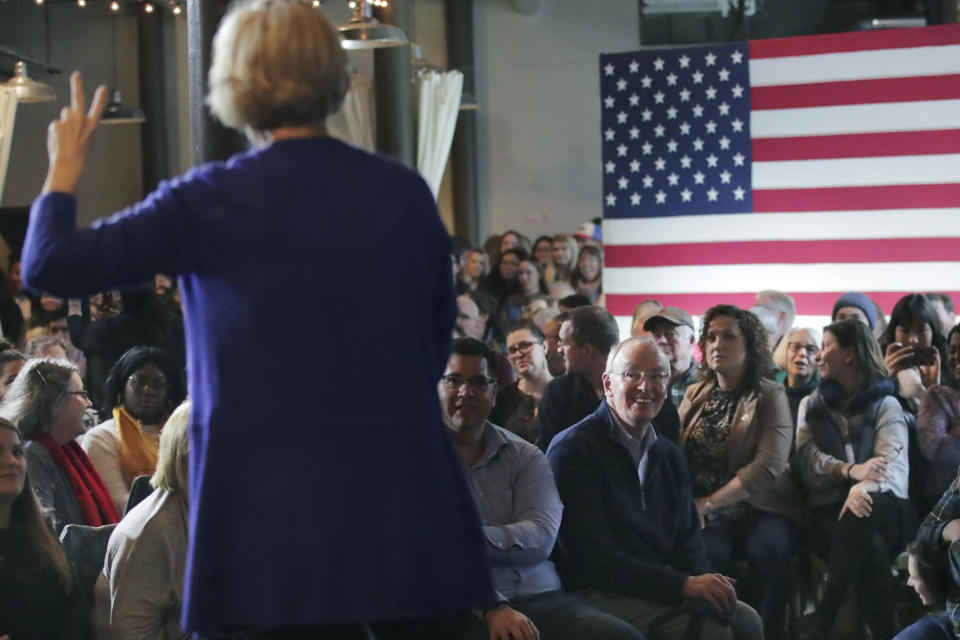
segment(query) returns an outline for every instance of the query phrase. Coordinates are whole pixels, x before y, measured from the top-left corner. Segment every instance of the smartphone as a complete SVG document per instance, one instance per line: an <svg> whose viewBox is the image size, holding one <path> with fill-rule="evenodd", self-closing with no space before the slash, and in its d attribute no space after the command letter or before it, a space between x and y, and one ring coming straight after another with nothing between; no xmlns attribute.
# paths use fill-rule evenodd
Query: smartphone
<svg viewBox="0 0 960 640"><path fill-rule="evenodd" d="M918 365L925 366L936 364L936 348L932 346L916 346L914 349L914 356Z"/></svg>

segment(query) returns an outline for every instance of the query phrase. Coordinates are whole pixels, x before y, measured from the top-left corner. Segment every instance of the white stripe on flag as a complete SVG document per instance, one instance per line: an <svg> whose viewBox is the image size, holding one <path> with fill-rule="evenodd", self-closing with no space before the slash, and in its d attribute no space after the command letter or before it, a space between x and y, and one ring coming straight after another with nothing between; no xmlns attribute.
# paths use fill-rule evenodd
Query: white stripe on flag
<svg viewBox="0 0 960 640"><path fill-rule="evenodd" d="M935 46L887 49L771 58L751 59L749 63L751 86L769 86L854 80L870 78L889 78L960 73L960 45Z"/></svg>
<svg viewBox="0 0 960 640"><path fill-rule="evenodd" d="M884 132L895 131L921 131L960 128L960 100L955 99L837 106L762 110L750 111L751 138L759 138Z"/></svg>
<svg viewBox="0 0 960 640"><path fill-rule="evenodd" d="M752 168L752 187L758 189L818 188L857 186L874 186L904 184L929 184L952 183L960 180L960 154L929 154L927 155L829 159L764 162L754 162Z"/></svg>
<svg viewBox="0 0 960 640"><path fill-rule="evenodd" d="M739 242L777 240L831 240L891 238L960 237L960 208L908 209L873 211L848 211L781 213L758 213L697 216L693 218L664 217L640 219L604 219L603 234L606 245L649 245L712 242ZM916 289L914 285L905 290Z"/></svg>
<svg viewBox="0 0 960 640"><path fill-rule="evenodd" d="M660 267L606 268L604 272L604 291L608 294L633 294L642 290L645 294L667 293L752 292L769 288L783 291L802 292L819 292L825 289L835 290L882 291L950 290L957 285L957 264L952 262L930 262L918 263L904 262L900 263L820 264L764 264L760 269L755 265L716 265Z"/></svg>

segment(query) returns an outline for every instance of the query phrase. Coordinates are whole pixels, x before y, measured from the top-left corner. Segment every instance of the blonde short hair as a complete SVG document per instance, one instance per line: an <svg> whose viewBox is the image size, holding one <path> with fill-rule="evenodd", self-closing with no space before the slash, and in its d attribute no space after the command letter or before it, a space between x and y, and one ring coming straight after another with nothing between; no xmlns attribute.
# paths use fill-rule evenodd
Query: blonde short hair
<svg viewBox="0 0 960 640"><path fill-rule="evenodd" d="M150 482L154 488L180 492L186 496L188 487L188 475L189 433L188 426L192 403L188 398L177 407L168 419L162 430L160 438L158 460L156 470Z"/></svg>
<svg viewBox="0 0 960 640"><path fill-rule="evenodd" d="M337 32L321 12L303 0L243 0L232 5L221 22L213 42L213 57L208 77L209 91L206 101L214 115L227 126L240 130L246 128L261 132L284 126L298 126L321 122L340 107L349 85L346 55L340 45Z"/></svg>

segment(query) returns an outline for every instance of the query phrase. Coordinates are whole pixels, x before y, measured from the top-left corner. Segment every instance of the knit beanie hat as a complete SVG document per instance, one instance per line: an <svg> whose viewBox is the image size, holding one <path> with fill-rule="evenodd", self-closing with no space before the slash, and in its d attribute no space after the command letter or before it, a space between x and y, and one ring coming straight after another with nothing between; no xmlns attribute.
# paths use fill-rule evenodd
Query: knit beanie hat
<svg viewBox="0 0 960 640"><path fill-rule="evenodd" d="M830 319L835 320L838 310L844 307L855 307L863 311L868 320L871 331L876 325L876 315L874 303L869 297L862 293L858 292L847 292L838 299L835 304Z"/></svg>

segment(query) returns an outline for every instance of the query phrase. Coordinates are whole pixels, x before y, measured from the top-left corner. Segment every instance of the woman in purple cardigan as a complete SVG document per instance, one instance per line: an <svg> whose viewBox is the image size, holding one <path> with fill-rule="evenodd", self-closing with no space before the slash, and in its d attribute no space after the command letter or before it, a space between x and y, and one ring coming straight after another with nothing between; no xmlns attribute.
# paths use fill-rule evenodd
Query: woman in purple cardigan
<svg viewBox="0 0 960 640"><path fill-rule="evenodd" d="M107 93L100 87L87 114L79 75L72 76L72 104L49 129L50 170L41 196L35 201L23 253L24 279L30 286L68 297L138 283L158 273L177 275L185 312L191 397L190 535L183 615L184 629L206 635L245 630L301 629L310 638L314 627L380 621L426 621L422 635L493 598L475 507L440 417L435 388L447 360L455 312L448 240L429 188L417 174L393 161L360 151L327 137L323 120L339 106L347 87L346 59L332 25L308 3L285 0L255 0L232 6L215 36L208 105L224 124L245 131L256 147L225 162L210 163L162 185L144 201L86 229L76 229L74 191ZM315 337L293 353L270 345L295 326ZM375 293L354 282L378 282Z"/></svg>

